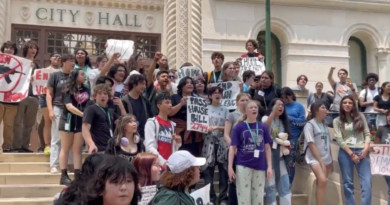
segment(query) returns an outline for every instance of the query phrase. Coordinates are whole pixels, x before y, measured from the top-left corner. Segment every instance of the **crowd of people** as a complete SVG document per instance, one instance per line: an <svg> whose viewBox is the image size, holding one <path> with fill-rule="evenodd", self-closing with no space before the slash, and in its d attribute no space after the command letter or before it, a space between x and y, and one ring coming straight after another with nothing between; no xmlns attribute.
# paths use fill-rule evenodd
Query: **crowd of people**
<svg viewBox="0 0 390 205"><path fill-rule="evenodd" d="M189 193L196 188L200 175L210 187L210 198L212 203L221 205L252 204L262 204L265 197L266 204L274 205L278 196L280 205L291 205L291 187L294 181L295 165L302 151L299 145L302 136L304 140L304 159L317 177L316 204L321 205L324 201L327 177L333 170L332 154L337 154L342 177L345 200L348 205L355 204L352 167L356 167L360 179L362 204L371 205L371 174L369 154L371 142L389 144L390 122L390 82L386 82L378 89L378 74L368 73L359 96L357 86L348 77L348 71L342 68L337 71L338 80L333 79L334 67L329 70L328 81L334 91L323 92L323 82L316 83L314 91L306 87L309 78L303 74L297 77L297 86L279 88L271 71L265 71L258 75L250 69L239 75L241 58L252 57L266 64L255 40L248 40L245 45L247 52L235 61L226 62L223 53L215 52L211 54L212 70L194 78L188 76L178 80L177 70L169 68L168 59L161 52L156 52L149 67L144 66L143 57L139 54L133 54L127 62L121 61L119 52L109 57L103 55L98 57L94 67L85 49L75 49L75 55L55 53L50 55L50 67L41 68L35 63L32 72L36 69L49 69L56 70L50 76L45 94L36 97L31 90L25 99L17 103L0 102L0 119L4 124L2 152L32 152L29 148L31 131L36 121L38 122L40 151L50 156L51 173L61 172L60 184L69 186L61 195L57 203L64 204L137 204L141 196L140 187L156 184L163 184L150 204L195 204ZM188 97L201 97L209 100L209 125L208 134L187 130L187 101ZM235 98L237 109L231 110L220 104L224 89L209 84L230 81L239 81L241 93ZM39 51L39 45L29 40L23 47L22 56L33 62ZM14 42L8 41L2 45L1 52L12 55L18 55L18 48ZM296 100L295 90L308 91L307 108ZM218 167L219 194L214 193L214 167ZM332 153L329 146L333 138L340 147L339 153ZM68 165L73 165L75 178L73 182L68 175ZM91 155L82 163L83 148ZM374 138L369 131L373 129L378 129ZM190 61L179 67L193 66ZM329 128L334 128L334 136L330 135ZM390 177L385 177L387 183L390 188ZM287 140L278 140L284 136Z"/></svg>

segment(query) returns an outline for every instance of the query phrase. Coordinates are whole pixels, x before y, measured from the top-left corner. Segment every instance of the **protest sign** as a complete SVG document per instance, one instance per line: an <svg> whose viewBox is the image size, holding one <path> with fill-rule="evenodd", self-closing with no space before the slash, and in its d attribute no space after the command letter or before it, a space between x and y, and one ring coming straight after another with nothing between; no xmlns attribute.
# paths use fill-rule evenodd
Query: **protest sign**
<svg viewBox="0 0 390 205"><path fill-rule="evenodd" d="M209 104L209 100L204 98L198 97L188 97L187 100L187 130L190 130L204 133L208 133L209 121L208 110L207 105Z"/></svg>
<svg viewBox="0 0 390 205"><path fill-rule="evenodd" d="M369 157L370 155L371 173L374 175L385 175L390 176L390 144L371 144L371 146L374 151L370 153Z"/></svg>
<svg viewBox="0 0 390 205"><path fill-rule="evenodd" d="M32 61L27 59L12 55L1 53L0 56L0 102L19 102L24 99L25 99L28 93L30 82L32 67Z"/></svg>
<svg viewBox="0 0 390 205"><path fill-rule="evenodd" d="M47 83L50 76L53 72L56 72L60 70L58 69L36 69L33 75L34 81L32 82L33 90L33 94L36 95L40 95L45 93L46 91Z"/></svg>
<svg viewBox="0 0 390 205"><path fill-rule="evenodd" d="M245 71L250 70L254 71L255 73L255 75L261 75L265 70L265 66L263 62L258 59L258 57L249 57L241 59L240 68L238 76L242 76Z"/></svg>
<svg viewBox="0 0 390 205"><path fill-rule="evenodd" d="M202 76L203 72L201 68L194 66L187 66L180 68L177 72L178 79L177 77L176 81L177 83L180 82L181 79L187 76L192 78L192 79L196 80L199 75Z"/></svg>
<svg viewBox="0 0 390 205"><path fill-rule="evenodd" d="M156 185L151 185L153 186L146 186L141 188L142 198L142 200L137 204L140 205L145 205L149 204L149 202L153 199L157 192L157 188Z"/></svg>
<svg viewBox="0 0 390 205"><path fill-rule="evenodd" d="M122 40L108 39L107 42L107 46L105 51L107 56L110 58L116 53L120 53L121 56L120 56L119 60L129 60L134 51L134 42L130 40Z"/></svg>
<svg viewBox="0 0 390 205"><path fill-rule="evenodd" d="M221 102L221 106L223 106L229 109L229 110L234 109L236 109L236 98L240 91L239 81L227 81L229 82L214 83L210 84L211 86L212 87L217 86L222 88L223 90L222 98Z"/></svg>
<svg viewBox="0 0 390 205"><path fill-rule="evenodd" d="M208 184L202 188L195 191L190 194L194 199L195 201L195 205L207 205L211 204L210 201L210 184Z"/></svg>

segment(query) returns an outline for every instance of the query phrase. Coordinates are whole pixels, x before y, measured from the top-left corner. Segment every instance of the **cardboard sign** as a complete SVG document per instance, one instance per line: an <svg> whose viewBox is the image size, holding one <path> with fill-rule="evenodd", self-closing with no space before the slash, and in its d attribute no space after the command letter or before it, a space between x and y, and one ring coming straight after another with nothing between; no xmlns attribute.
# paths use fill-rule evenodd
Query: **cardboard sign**
<svg viewBox="0 0 390 205"><path fill-rule="evenodd" d="M202 76L203 72L201 68L194 66L186 66L181 68L177 71L177 75L178 77L176 81L177 83L180 82L181 79L187 76L190 77L195 80L199 77L197 76Z"/></svg>
<svg viewBox="0 0 390 205"><path fill-rule="evenodd" d="M237 96L240 92L239 82L237 81L229 81L228 82L214 83L210 84L212 88L213 87L217 86L222 88L223 90L222 98L221 102L221 106L223 106L229 109L229 110L236 109L236 98Z"/></svg>
<svg viewBox="0 0 390 205"><path fill-rule="evenodd" d="M49 78L52 73L59 71L59 69L36 69L33 75L34 80L32 83L33 89L33 93L34 95L38 95L45 94L47 86L47 83Z"/></svg>
<svg viewBox="0 0 390 205"><path fill-rule="evenodd" d="M390 176L390 144L371 144L370 146L373 148L374 152L370 152L370 157L371 171L372 175L383 175Z"/></svg>
<svg viewBox="0 0 390 205"><path fill-rule="evenodd" d="M116 53L120 53L121 55L119 59L119 60L123 60L125 61L129 60L134 51L134 42L130 40L122 40L108 39L107 42L107 46L105 51L108 58L110 58Z"/></svg>
<svg viewBox="0 0 390 205"><path fill-rule="evenodd" d="M195 202L195 205L207 205L211 204L210 201L210 184L207 184L206 186L191 193L190 195L194 198Z"/></svg>
<svg viewBox="0 0 390 205"><path fill-rule="evenodd" d="M146 186L141 188L142 198L142 200L137 204L140 205L145 205L149 204L149 202L153 199L157 192L157 188L156 185L151 185L153 186Z"/></svg>
<svg viewBox="0 0 390 205"><path fill-rule="evenodd" d="M260 75L266 70L265 67L264 63L257 58L259 57L246 57L248 58L243 58L240 64L240 68L239 75L237 76L242 76L245 71L250 70L251 70L255 72L255 75Z"/></svg>
<svg viewBox="0 0 390 205"><path fill-rule="evenodd" d="M0 56L0 102L19 102L24 99L25 99L28 94L28 90L30 85L30 81L32 68L32 61L27 59L12 55L1 53Z"/></svg>
<svg viewBox="0 0 390 205"><path fill-rule="evenodd" d="M208 110L207 105L209 104L209 100L204 98L198 97L188 97L187 100L187 130L190 130L204 133L208 133L209 121Z"/></svg>

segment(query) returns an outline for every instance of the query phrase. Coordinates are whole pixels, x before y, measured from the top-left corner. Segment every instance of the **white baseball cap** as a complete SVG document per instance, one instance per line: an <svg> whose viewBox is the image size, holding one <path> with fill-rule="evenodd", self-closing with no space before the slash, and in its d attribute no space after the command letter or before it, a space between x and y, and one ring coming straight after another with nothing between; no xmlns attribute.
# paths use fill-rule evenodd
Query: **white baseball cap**
<svg viewBox="0 0 390 205"><path fill-rule="evenodd" d="M195 157L190 153L187 151L181 150L175 152L169 157L167 161L167 165L172 173L177 174L178 174L191 167L196 166L202 166L206 163L206 159L204 158L197 158Z"/></svg>

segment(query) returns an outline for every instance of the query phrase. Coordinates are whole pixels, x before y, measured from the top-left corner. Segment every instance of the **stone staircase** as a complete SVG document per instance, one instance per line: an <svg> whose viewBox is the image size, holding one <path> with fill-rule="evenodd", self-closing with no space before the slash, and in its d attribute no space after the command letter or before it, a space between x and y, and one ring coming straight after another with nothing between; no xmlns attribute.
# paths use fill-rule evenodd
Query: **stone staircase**
<svg viewBox="0 0 390 205"><path fill-rule="evenodd" d="M42 154L35 153L29 154L15 153L9 154L5 153L0 155L0 205L52 205L54 195L62 190L64 187L59 184L59 180L60 174L51 174L49 171L49 157Z"/></svg>

